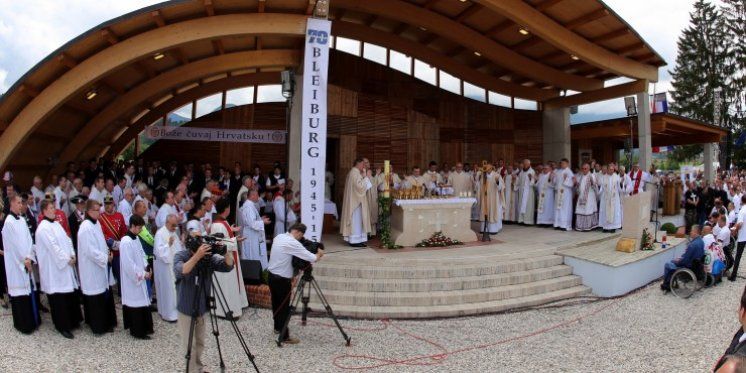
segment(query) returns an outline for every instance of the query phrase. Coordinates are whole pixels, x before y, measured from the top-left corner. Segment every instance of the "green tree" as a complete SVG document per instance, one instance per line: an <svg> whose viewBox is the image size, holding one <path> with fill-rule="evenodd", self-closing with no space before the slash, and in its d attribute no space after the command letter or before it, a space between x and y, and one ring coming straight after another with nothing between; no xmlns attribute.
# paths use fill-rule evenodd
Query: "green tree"
<svg viewBox="0 0 746 373"><path fill-rule="evenodd" d="M706 0L697 0L694 5L694 9L690 14L690 24L682 33L678 41L678 53L674 70L670 72L673 78L673 85L671 112L698 120L719 125L732 130L732 121L728 111L734 93L728 83L735 70L733 64L726 63L732 60L733 54L729 41L729 31L726 26L726 18L720 10ZM676 159L682 161L686 158L690 159L702 152L702 147L698 145L682 146L677 152ZM728 164L731 139L730 133L727 140L721 144L721 164ZM720 96L719 116L717 120L714 112L716 96Z"/></svg>

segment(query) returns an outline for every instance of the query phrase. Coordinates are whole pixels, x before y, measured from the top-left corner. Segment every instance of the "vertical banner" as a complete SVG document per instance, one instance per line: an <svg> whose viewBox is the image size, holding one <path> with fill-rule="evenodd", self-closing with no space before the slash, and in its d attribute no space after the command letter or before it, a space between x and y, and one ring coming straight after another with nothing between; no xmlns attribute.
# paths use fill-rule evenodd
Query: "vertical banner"
<svg viewBox="0 0 746 373"><path fill-rule="evenodd" d="M306 238L315 241L320 241L324 214L326 150L327 136L327 85L329 54L329 47L331 22L324 19L308 18L307 27L304 58L302 103L301 164L300 189L301 195L301 220L307 227Z"/></svg>

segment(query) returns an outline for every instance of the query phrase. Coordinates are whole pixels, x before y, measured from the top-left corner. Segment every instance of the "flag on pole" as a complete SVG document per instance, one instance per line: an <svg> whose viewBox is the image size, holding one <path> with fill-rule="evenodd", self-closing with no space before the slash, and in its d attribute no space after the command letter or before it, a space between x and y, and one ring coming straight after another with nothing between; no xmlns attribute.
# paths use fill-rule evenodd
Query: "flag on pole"
<svg viewBox="0 0 746 373"><path fill-rule="evenodd" d="M664 113L668 112L667 93L663 92L661 93L657 93L651 96L650 105L651 103L651 113Z"/></svg>

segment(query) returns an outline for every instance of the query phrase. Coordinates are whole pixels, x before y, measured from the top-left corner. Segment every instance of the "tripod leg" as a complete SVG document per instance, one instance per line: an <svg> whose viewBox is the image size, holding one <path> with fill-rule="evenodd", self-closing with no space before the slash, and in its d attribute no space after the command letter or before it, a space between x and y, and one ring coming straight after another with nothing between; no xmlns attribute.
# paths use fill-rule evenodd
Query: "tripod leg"
<svg viewBox="0 0 746 373"><path fill-rule="evenodd" d="M302 307L301 316L301 325L305 326L307 323L307 317L309 310L308 304L310 300L311 291L311 287L308 287L304 289L304 293L301 298Z"/></svg>
<svg viewBox="0 0 746 373"><path fill-rule="evenodd" d="M222 355L222 351L219 338L220 333L217 319L216 308L216 303L215 288L212 289L213 295L211 298L207 293L206 288L204 288L205 297L207 298L210 309L209 315L212 333L215 337L216 345L219 357L219 362L221 371L225 371L225 365L224 360ZM220 301L222 306L222 298Z"/></svg>
<svg viewBox="0 0 746 373"><path fill-rule="evenodd" d="M259 373L259 369L255 362L255 357L251 352L246 341L243 336L235 320L231 316L228 320L243 350L256 372ZM226 309L228 304L220 284L213 273L213 283L215 284L214 293L215 297L223 312L227 314ZM221 361L221 370L224 370L225 366L222 360L222 354L219 349ZM213 319L217 326L217 315L215 313Z"/></svg>
<svg viewBox="0 0 746 373"><path fill-rule="evenodd" d="M288 316L285 321L282 328L279 332L277 340L277 346L282 348L282 341L284 336L288 329L288 327L292 314L297 307L301 299L305 285L305 281L301 276L292 299L288 305Z"/></svg>
<svg viewBox="0 0 746 373"><path fill-rule="evenodd" d="M198 302L202 287L201 276L198 276L195 280L195 285L196 287L193 301L193 305L192 316L190 322L190 326L188 336L187 350L185 355L186 365L185 372L189 373L190 369L190 363L194 337L195 329L198 316L199 308L199 304Z"/></svg>
<svg viewBox="0 0 746 373"><path fill-rule="evenodd" d="M331 317L334 322L342 335L346 342L346 346L351 346L351 337L349 337L343 329L337 318L334 314L330 305L327 301L314 277L310 279L311 284L320 300L326 311L328 316Z"/></svg>

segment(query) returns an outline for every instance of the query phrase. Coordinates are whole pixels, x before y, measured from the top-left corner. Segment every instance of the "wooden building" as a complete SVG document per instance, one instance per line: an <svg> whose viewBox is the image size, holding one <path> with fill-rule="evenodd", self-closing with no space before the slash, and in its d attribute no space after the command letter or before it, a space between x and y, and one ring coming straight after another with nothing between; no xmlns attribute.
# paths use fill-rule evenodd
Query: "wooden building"
<svg viewBox="0 0 746 373"><path fill-rule="evenodd" d="M571 157L569 110L571 106L636 94L641 108L637 125L643 164L649 161L651 144L647 84L658 80L658 69L666 63L628 24L599 0L173 0L130 13L97 26L56 50L22 77L0 99L0 170L12 170L20 184L29 183L33 175L47 176L63 170L68 162L120 154L147 127L185 104L235 88L279 83L280 71L300 68L306 19L315 12L328 14L334 37L352 39L385 49L386 63L381 65L333 51L330 72L329 133L339 169L355 155L364 154L377 162L390 157L399 168L427 162L530 157L538 160ZM225 110L209 119L226 127L243 128L247 125L277 126L284 109L277 103ZM445 74L458 82L457 94L449 93L385 66L398 54L433 67L439 80ZM240 158L246 162L268 162L261 145L200 144L207 149L220 149L219 162ZM535 112L472 101L461 96L467 86L507 97L509 102L521 99L536 102ZM632 82L605 88L605 81L621 77L631 78ZM290 175L297 173L298 163L290 154ZM165 158L183 157L173 148Z"/></svg>

